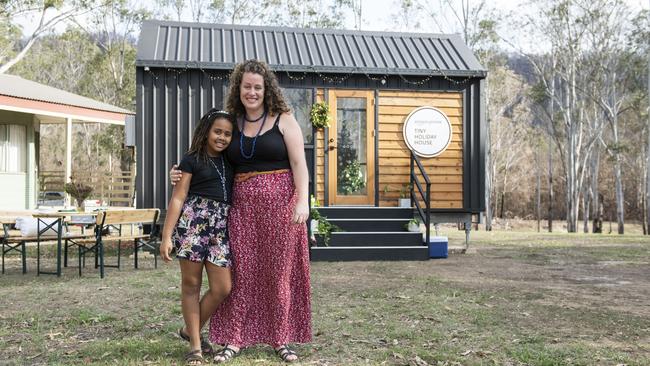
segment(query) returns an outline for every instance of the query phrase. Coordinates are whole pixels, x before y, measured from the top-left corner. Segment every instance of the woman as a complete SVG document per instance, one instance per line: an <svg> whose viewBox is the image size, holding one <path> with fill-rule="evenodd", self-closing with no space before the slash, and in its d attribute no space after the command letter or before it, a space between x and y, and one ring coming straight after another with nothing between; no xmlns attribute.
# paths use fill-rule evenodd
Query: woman
<svg viewBox="0 0 650 366"><path fill-rule="evenodd" d="M311 321L308 243L305 223L308 217L308 172L304 154L303 137L299 125L289 110L274 74L265 63L255 60L247 60L237 65L231 74L226 109L237 117L237 125L226 154L235 170L235 183L233 189L233 204L229 219L229 232L233 266L233 291L212 316L210 326L210 338L212 342L226 345L215 357L215 362L225 362L237 355L243 347L263 343L271 345L282 360L292 362L298 359L296 353L288 347L287 343L302 343L311 341Z"/></svg>

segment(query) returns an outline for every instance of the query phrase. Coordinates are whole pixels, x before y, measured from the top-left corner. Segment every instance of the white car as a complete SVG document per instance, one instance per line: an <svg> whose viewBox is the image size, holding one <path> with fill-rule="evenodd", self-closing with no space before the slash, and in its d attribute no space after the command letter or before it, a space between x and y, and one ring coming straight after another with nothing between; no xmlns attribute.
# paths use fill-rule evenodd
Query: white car
<svg viewBox="0 0 650 366"><path fill-rule="evenodd" d="M64 206L65 194L66 193L58 191L43 191L39 193L39 198L37 204L40 206Z"/></svg>

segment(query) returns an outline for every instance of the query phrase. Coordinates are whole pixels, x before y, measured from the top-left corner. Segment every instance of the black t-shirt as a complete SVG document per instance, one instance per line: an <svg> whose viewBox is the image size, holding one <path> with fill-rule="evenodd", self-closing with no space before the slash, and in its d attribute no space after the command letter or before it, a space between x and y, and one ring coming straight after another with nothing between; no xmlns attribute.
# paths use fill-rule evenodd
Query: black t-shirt
<svg viewBox="0 0 650 366"><path fill-rule="evenodd" d="M179 170L192 174L188 195L197 195L206 198L228 203L232 203L232 188L234 176L233 170L230 164L223 154L218 157L210 157L211 163L197 159L195 154L186 154L181 161L179 165ZM225 181L226 195L224 195L222 182L218 172L224 173L223 169L225 166Z"/></svg>
<svg viewBox="0 0 650 366"><path fill-rule="evenodd" d="M232 140L226 151L226 155L235 167L237 173L270 171L281 169L290 169L290 163L287 150L282 133L280 132L279 125L280 114L278 115L272 128L259 135L255 143L254 153L253 150L253 145L254 137L243 136L237 127L233 132ZM249 160L241 155L240 137L243 142L243 152L248 156L253 152L253 155Z"/></svg>

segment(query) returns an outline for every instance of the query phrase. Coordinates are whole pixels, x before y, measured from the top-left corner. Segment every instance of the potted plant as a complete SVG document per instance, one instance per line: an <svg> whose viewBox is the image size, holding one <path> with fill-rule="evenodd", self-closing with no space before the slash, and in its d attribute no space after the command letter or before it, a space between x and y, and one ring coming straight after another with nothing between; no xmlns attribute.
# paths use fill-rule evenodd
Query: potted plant
<svg viewBox="0 0 650 366"><path fill-rule="evenodd" d="M65 183L64 187L64 191L72 197L76 202L77 209L80 213L85 211L84 201L90 196L93 191L92 187L84 183L77 180L73 177L71 177L71 181L69 183Z"/></svg>
<svg viewBox="0 0 650 366"><path fill-rule="evenodd" d="M319 234L322 238L322 242L324 246L328 246L331 232L340 231L342 230L339 227L330 223L325 216L321 216L319 212L316 208L318 205L318 201L314 199L312 195L312 207L310 213L311 218L311 222L312 234ZM313 240L317 242L319 241Z"/></svg>
<svg viewBox="0 0 650 366"><path fill-rule="evenodd" d="M412 218L406 225L406 227L407 231L412 232L420 232L420 221L416 218Z"/></svg>
<svg viewBox="0 0 650 366"><path fill-rule="evenodd" d="M401 188L400 190L399 207L410 208L411 206L410 192L411 188L410 184L404 184Z"/></svg>
<svg viewBox="0 0 650 366"><path fill-rule="evenodd" d="M330 112L329 105L324 102L318 102L313 104L310 113L310 120L314 128L318 129L322 129L330 126Z"/></svg>
<svg viewBox="0 0 650 366"><path fill-rule="evenodd" d="M311 205L310 216L311 220L310 223L310 228L312 237L310 239L314 240L315 241L314 235L318 230L318 225L320 216L321 217L319 212L316 207L320 207L319 202L314 195L310 195L310 201Z"/></svg>

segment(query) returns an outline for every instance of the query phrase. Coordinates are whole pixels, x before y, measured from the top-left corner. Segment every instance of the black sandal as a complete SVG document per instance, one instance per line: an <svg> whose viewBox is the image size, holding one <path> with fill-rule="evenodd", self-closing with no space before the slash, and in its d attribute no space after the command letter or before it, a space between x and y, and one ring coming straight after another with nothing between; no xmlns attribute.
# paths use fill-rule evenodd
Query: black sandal
<svg viewBox="0 0 650 366"><path fill-rule="evenodd" d="M275 350L275 352L284 362L289 363L297 362L299 359L297 354L293 350L289 349L287 345L284 345ZM288 359L291 355L296 356L296 358L292 360Z"/></svg>
<svg viewBox="0 0 650 366"><path fill-rule="evenodd" d="M213 353L213 349L211 345L208 340L203 337L203 335L200 336L201 352L204 354L211 354ZM181 327L178 331L178 333L179 337L188 342L190 342L190 338L189 335L183 332L183 328Z"/></svg>
<svg viewBox="0 0 650 366"><path fill-rule="evenodd" d="M216 353L215 354L213 359L215 363L223 363L228 361L240 354L241 350L241 349L237 350L237 351L233 349L230 345L226 345L226 346ZM219 357L222 359L217 359Z"/></svg>
<svg viewBox="0 0 650 366"><path fill-rule="evenodd" d="M196 366L203 365L203 363L204 359L200 349L196 349L198 350L191 351L186 354L184 358L185 360L185 364L191 366Z"/></svg>

